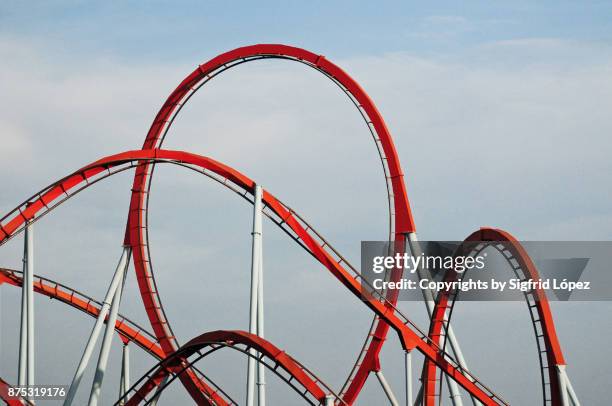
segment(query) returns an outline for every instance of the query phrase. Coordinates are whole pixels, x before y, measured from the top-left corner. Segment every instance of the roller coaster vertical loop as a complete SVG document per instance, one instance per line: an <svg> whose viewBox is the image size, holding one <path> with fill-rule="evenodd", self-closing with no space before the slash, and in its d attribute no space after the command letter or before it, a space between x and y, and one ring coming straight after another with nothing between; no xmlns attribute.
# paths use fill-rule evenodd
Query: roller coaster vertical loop
<svg viewBox="0 0 612 406"><path fill-rule="evenodd" d="M415 229L398 155L390 133L380 113L370 98L357 82L339 67L322 56L296 47L274 44L262 44L239 48L222 54L201 65L185 78L170 95L155 117L143 145L143 149L161 148L165 137L178 114L195 92L214 77L233 66L253 60L272 58L294 60L318 70L343 89L362 115L373 137L381 159L388 191L390 228L390 239L403 241L406 233L413 233ZM165 352L170 353L178 349L178 344L164 311L155 281L148 239L147 211L154 164L143 163L137 168L133 183L126 233L125 243L132 246L137 279L145 308L153 329ZM354 401L370 373L378 368L378 356L390 327L375 316L362 349L344 387L343 395L348 404ZM398 298L390 296L389 300L393 305ZM392 277L399 280L401 274L396 273Z"/></svg>

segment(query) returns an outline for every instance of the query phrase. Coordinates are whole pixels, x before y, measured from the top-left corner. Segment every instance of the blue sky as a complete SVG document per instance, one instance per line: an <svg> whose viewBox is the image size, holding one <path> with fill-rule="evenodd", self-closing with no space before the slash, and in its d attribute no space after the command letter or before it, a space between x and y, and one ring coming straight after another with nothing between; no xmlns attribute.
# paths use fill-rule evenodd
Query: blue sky
<svg viewBox="0 0 612 406"><path fill-rule="evenodd" d="M552 38L608 44L612 41L612 3L604 1L586 2L556 1L535 2L531 1L495 2L483 1L464 3L450 1L428 2L406 2L402 1L368 2L334 1L238 2L97 2L64 1L66 2L12 3L4 2L0 7L0 35L53 43L62 52L107 55L128 59L136 58L153 62L180 61L249 43L268 42L286 42L338 56L349 56L409 51L424 54L456 54L469 47L495 41L531 38Z"/></svg>

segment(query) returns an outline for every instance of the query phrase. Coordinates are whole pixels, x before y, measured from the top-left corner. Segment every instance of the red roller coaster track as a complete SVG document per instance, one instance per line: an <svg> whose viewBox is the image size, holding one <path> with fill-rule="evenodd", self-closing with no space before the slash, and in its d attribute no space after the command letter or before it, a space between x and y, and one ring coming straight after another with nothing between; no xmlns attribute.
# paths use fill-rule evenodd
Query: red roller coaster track
<svg viewBox="0 0 612 406"><path fill-rule="evenodd" d="M41 276L35 275L34 288L35 292L64 303L75 309L83 312L94 318L98 317L101 306L101 302L63 284ZM133 322L127 318L119 315L118 319L115 324L115 329L125 346L132 342L154 357L160 360L164 358L164 353L153 335L142 327ZM0 268L0 285L6 283L12 286L21 287L23 282L22 272L15 270ZM199 380L204 382L208 387L213 388L212 391L217 392L224 400L228 404L237 404L220 387L213 382L200 371L197 371ZM2 397L2 392L0 392L0 397L6 401L10 399ZM107 316L105 323L109 320Z"/></svg>
<svg viewBox="0 0 612 406"><path fill-rule="evenodd" d="M288 378L284 379L291 386L310 404L315 405L324 403L331 390L326 386L311 372L286 353L264 339L244 331L220 331L207 332L194 338L161 362L135 384L133 388L134 393L126 402L126 406L135 406L146 400L148 394L162 383L165 378L172 374L172 370L185 359L195 354L200 355L190 365L220 349L228 347L249 354L248 349L255 349L259 354L258 359L263 360L267 358L271 360L272 364L265 364L269 369L276 374L283 377L279 369L283 369ZM211 348L207 352L201 354L202 349ZM344 404L340 398L335 394L336 399Z"/></svg>
<svg viewBox="0 0 612 406"><path fill-rule="evenodd" d="M543 390L543 398L544 404L558 404L562 401L559 396L559 378L555 368L558 365L566 365L557 336L552 315L546 294L541 288L531 291L525 292L525 298L532 322L538 350ZM512 266L513 271L519 280L539 280L540 276L533 262L523 247L512 235L505 231L491 228L481 228L470 235L465 239L465 243L488 242L492 244L480 244L479 251L491 246L500 252ZM445 329L450 322L453 309L460 291L443 291L438 295L430 325L429 336L435 343L439 345ZM427 406L435 406L437 402L437 381L436 366L426 359L424 369L424 397ZM451 272L446 275L446 281L451 282L459 277L459 273Z"/></svg>
<svg viewBox="0 0 612 406"><path fill-rule="evenodd" d="M137 166L134 162L164 162L195 166L214 173L249 193L253 192L255 182L239 172L212 159L189 153L178 151L155 150L130 151L103 158L67 176L31 197L0 220L1 225L0 246L16 233L22 230L27 222L34 222L54 207L57 199L60 203L71 196L70 192L74 189L76 193L101 179L108 177L116 167L123 165L128 167ZM470 374L461 371L456 361L437 346L391 303L383 297L370 297L363 301L377 316L395 329L405 350L417 349L455 380L471 394L487 405L506 404L503 400ZM315 258L320 262L352 293L359 299L364 299L362 285L363 281L354 268L345 265L349 270L342 266L343 261L336 258L325 249L326 243L321 243L313 231L304 227L296 215L266 190L263 196L263 202L283 224L287 225Z"/></svg>
<svg viewBox="0 0 612 406"><path fill-rule="evenodd" d="M405 233L414 232L415 228L406 191L399 159L390 133L380 113L366 92L347 73L324 57L300 48L275 44L264 44L238 48L220 55L201 65L185 78L171 94L159 111L150 128L142 148L146 149L161 148L170 127L181 109L198 90L210 80L229 68L254 60L274 58L298 61L321 72L339 86L357 107L375 140L383 166L389 201L390 237L403 241ZM149 192L154 166L143 165L137 169L133 184L125 243L133 247L133 257L143 302L154 331L165 352L170 353L178 348L169 320L165 316L155 281L147 231L147 212ZM375 316L361 352L343 390L343 398L350 403L354 401L371 371L377 370L378 357L388 331L388 325ZM389 297L390 303L395 304L397 298ZM394 278L401 277L395 273Z"/></svg>
<svg viewBox="0 0 612 406"><path fill-rule="evenodd" d="M438 395L436 385L437 371L448 375L474 398L486 405L503 405L508 404L462 367L444 349L442 338L450 321L455 295L440 295L437 299L428 335L396 308L397 290L386 295L365 293L361 284L367 284L356 269L320 234L295 211L266 190L263 194L264 214L318 261L346 288L375 314L361 351L340 393L336 395L307 369L264 339L241 331L218 331L204 334L181 346L173 333L156 286L148 237L148 205L153 173L157 163L173 164L197 171L217 181L252 203L255 182L235 169L209 158L186 152L160 149L177 115L194 94L213 78L228 69L246 62L264 59L279 59L296 61L319 71L341 88L358 110L374 139L382 164L389 204L389 239L402 246L415 229L398 155L389 131L380 113L364 90L344 71L324 57L299 48L282 45L267 44L242 47L220 55L201 65L183 80L170 95L154 119L141 150L128 151L103 158L76 171L38 192L0 219L0 246L75 194L112 175L130 169L135 170L125 235L124 245L131 247L139 289L154 336L122 316L116 322L115 329L125 343L133 342L161 361L135 384L130 392L128 404L140 404L156 386L160 392L169 384L163 378L178 377L197 404L214 405L235 404L228 396L196 369L194 364L203 356L189 362L188 358L207 348L214 350L230 347L251 355L246 349L253 349L286 372L289 385L299 384L305 399L312 404L323 403L330 394L334 394L336 404L353 404L371 372L379 370L379 355L390 327L396 332L405 351L416 349L424 355L424 402L433 406ZM534 292L527 300L538 341L545 403L560 404L558 378L552 367L564 363L546 296L543 292ZM94 317L100 312L100 303L65 286L38 276L34 286L37 292L59 300ZM537 271L524 250L512 236L500 230L484 229L471 235L466 241L504 241L510 243L510 248L505 248L516 260L523 277L537 277ZM22 283L18 272L0 269L0 282L18 286ZM3 399L8 385L0 381L0 395ZM401 272L391 274L391 280L399 280Z"/></svg>

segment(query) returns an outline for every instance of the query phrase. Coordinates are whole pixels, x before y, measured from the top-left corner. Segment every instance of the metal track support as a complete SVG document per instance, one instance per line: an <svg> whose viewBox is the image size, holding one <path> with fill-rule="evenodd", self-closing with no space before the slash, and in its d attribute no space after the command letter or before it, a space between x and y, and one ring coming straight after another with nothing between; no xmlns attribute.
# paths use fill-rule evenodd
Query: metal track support
<svg viewBox="0 0 612 406"><path fill-rule="evenodd" d="M34 292L33 288L34 280L34 258L33 225L29 221L25 228L24 239L23 268L21 307L20 340L18 374L18 385L23 386L32 386L35 384L34 377L35 368L34 357L35 336L34 331L35 326L34 313Z"/></svg>
<svg viewBox="0 0 612 406"><path fill-rule="evenodd" d="M162 381L158 387L154 396L150 403L150 406L157 406L157 404L162 393L163 389L166 385L169 379L170 379L170 375L167 375Z"/></svg>
<svg viewBox="0 0 612 406"><path fill-rule="evenodd" d="M250 299L249 330L250 334L257 334L259 317L261 317L261 326L263 329L263 314L259 315L258 313L260 273L262 261L261 262L262 244L262 211L263 207L262 200L263 190L261 186L255 184L254 193L253 226L252 229L252 250ZM255 394L255 373L257 361L257 353L254 349L250 349L247 368L247 389L246 406L254 406Z"/></svg>
<svg viewBox="0 0 612 406"><path fill-rule="evenodd" d="M576 393L572 385L566 370L565 371L564 369L563 374L565 378L569 397L571 401L574 406L581 406L580 401L579 401Z"/></svg>
<svg viewBox="0 0 612 406"><path fill-rule="evenodd" d="M122 349L122 366L121 370L120 383L119 398L122 399L130 387L130 381L129 376L130 378L129 361L129 346L125 343ZM120 405L124 405L125 401L121 400Z"/></svg>
<svg viewBox="0 0 612 406"><path fill-rule="evenodd" d="M126 261L122 274L122 277L115 291L111 305L110 312L106 326L101 347L97 365L92 386L88 406L97 406L100 397L101 389L107 366L114 333L114 329L116 322L120 306L121 298L129 261Z"/></svg>
<svg viewBox="0 0 612 406"><path fill-rule="evenodd" d="M411 351L405 351L405 368L406 390L406 406L412 406L413 398L413 390L412 379L413 381L412 372L412 356Z"/></svg>
<svg viewBox="0 0 612 406"><path fill-rule="evenodd" d="M568 381L567 377L565 373L565 365L556 365L557 374L559 383L559 387L561 403L561 406L570 406L569 400L568 387L567 383Z"/></svg>
<svg viewBox="0 0 612 406"><path fill-rule="evenodd" d="M399 403L394 395L390 386L386 380L381 370L379 370L375 372L375 373L389 401L392 406L399 406Z"/></svg>
<svg viewBox="0 0 612 406"><path fill-rule="evenodd" d="M262 338L264 338L264 310L263 271L264 273L263 264L263 233L261 235L259 258L259 262L257 294L257 335ZM258 406L265 406L266 402L265 393L265 367L264 363L258 360L257 363L257 378L258 400Z"/></svg>
<svg viewBox="0 0 612 406"><path fill-rule="evenodd" d="M467 364L452 328L449 324L446 329L446 337L454 354L458 364L463 370L467 371ZM463 406L461 395L458 384L451 378L445 375L451 399L453 406ZM407 241L413 256L419 256L422 252L416 233L409 233L407 236ZM429 318L431 319L435 305L435 299L430 290L422 290L424 301ZM431 279L429 271L419 266L417 272L419 279ZM474 406L481 406L481 403L474 398L472 398Z"/></svg>
<svg viewBox="0 0 612 406"><path fill-rule="evenodd" d="M127 266L131 252L131 248L125 246L106 294L101 308L78 365L64 402L64 406L70 406L73 402L77 391L98 339L105 320L109 312L110 306L118 286L123 280L123 275Z"/></svg>

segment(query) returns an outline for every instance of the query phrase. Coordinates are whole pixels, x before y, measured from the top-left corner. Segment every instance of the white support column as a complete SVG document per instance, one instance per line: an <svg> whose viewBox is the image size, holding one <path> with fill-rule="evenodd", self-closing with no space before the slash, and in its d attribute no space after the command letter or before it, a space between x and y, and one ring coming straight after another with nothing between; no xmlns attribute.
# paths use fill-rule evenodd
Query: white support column
<svg viewBox="0 0 612 406"><path fill-rule="evenodd" d="M18 386L31 386L35 384L34 377L35 368L34 357L35 344L34 327L34 292L33 288L34 278L34 262L33 255L34 251L33 234L33 225L29 221L25 227L24 238L23 269L22 284L21 311L20 336L19 361L18 370Z"/></svg>
<svg viewBox="0 0 612 406"><path fill-rule="evenodd" d="M381 370L379 370L375 372L375 373L389 401L392 406L399 406L399 403L394 395L390 386L384 377L384 376Z"/></svg>
<svg viewBox="0 0 612 406"><path fill-rule="evenodd" d="M96 369L92 386L88 406L97 406L99 400L104 377L106 370L114 333L114 329L116 322L120 305L123 287L129 263L129 259L125 264L122 274L121 280L117 287L112 301L109 315L104 334Z"/></svg>
<svg viewBox="0 0 612 406"><path fill-rule="evenodd" d="M263 271L264 273L263 264L263 233L261 233L259 260L258 285L257 292L257 334L259 337L264 338L264 302ZM258 399L258 406L266 406L265 387L265 365L261 362L257 361L257 377Z"/></svg>
<svg viewBox="0 0 612 406"><path fill-rule="evenodd" d="M442 374L445 376L446 381L449 391L449 398L451 399L451 403L455 406L463 406L463 404L460 391L459 386L456 381L446 374ZM442 334L440 338L440 347L444 348L446 340L451 341L446 334ZM482 404L474 398L472 400L475 406L479 406ZM450 333L450 326L449 324L446 333Z"/></svg>
<svg viewBox="0 0 612 406"><path fill-rule="evenodd" d="M122 366L121 370L120 383L119 398L123 398L123 397L130 388L130 382L129 375L130 377L129 362L129 346L125 343L122 349ZM121 400L120 405L124 405L125 401Z"/></svg>
<svg viewBox="0 0 612 406"><path fill-rule="evenodd" d="M412 358L411 351L405 351L405 367L406 389L406 406L412 406L413 392L412 379L413 381L412 372Z"/></svg>
<svg viewBox="0 0 612 406"><path fill-rule="evenodd" d="M326 395L325 400L325 406L334 406L335 404L335 396L333 395Z"/></svg>
<svg viewBox="0 0 612 406"><path fill-rule="evenodd" d="M28 350L27 355L27 385L32 387L35 383L34 379L35 365L34 359L35 341L34 301L34 292L33 288L34 280L34 254L33 226L30 222L26 228L25 232L25 236L27 247L27 275L28 279L27 288L27 314L28 318L27 345Z"/></svg>
<svg viewBox="0 0 612 406"><path fill-rule="evenodd" d="M260 185L255 185L254 196L253 222L252 235L252 250L251 273L250 302L249 333L253 334L257 334L257 323L258 293L259 277L261 262L260 258L261 254L262 222L262 197L263 191ZM254 406L255 374L256 360L257 352L250 348L249 353L247 375L247 389L246 406Z"/></svg>
<svg viewBox="0 0 612 406"><path fill-rule="evenodd" d="M27 383L27 291L27 278L25 268L25 259L24 262L24 270L22 280L21 314L20 336L19 351L18 378L18 386L25 386Z"/></svg>
<svg viewBox="0 0 612 406"><path fill-rule="evenodd" d="M64 402L64 406L70 406L74 400L77 391L86 368L90 359L104 323L105 319L108 314L110 307L110 303L113 299L119 283L123 281L123 275L132 250L128 247L124 247L118 264L104 299L99 313L76 370Z"/></svg>
<svg viewBox="0 0 612 406"><path fill-rule="evenodd" d="M28 288L29 282L27 267L28 269L28 228L26 225L26 230L24 236L24 248L22 262L22 271L21 308L19 357L18 372L18 386L27 386L27 371L28 337Z"/></svg>
<svg viewBox="0 0 612 406"><path fill-rule="evenodd" d="M569 401L567 384L567 380L565 374L565 365L556 365L557 374L559 383L559 387L561 402L561 406L569 406Z"/></svg>
<svg viewBox="0 0 612 406"><path fill-rule="evenodd" d="M150 406L157 406L157 404L162 393L162 389L170 378L170 376L166 376L157 388L156 392L153 398L150 403Z"/></svg>
<svg viewBox="0 0 612 406"><path fill-rule="evenodd" d="M458 363L461 368L467 371L467 365L452 328L449 324L446 330L446 337ZM463 406L463 404L458 384L451 378L445 374L445 376L449 390L451 400L454 406ZM424 301L429 318L431 319L435 305L435 299L430 290L421 290L424 298ZM409 233L407 240L411 252L413 256L419 256L422 252L416 233ZM419 279L431 279L429 271L419 266L417 272ZM474 406L480 406L481 403L472 397Z"/></svg>
<svg viewBox="0 0 612 406"><path fill-rule="evenodd" d="M574 406L581 406L576 393L572 385L566 370L562 371L566 381L566 382L568 393L571 401Z"/></svg>

